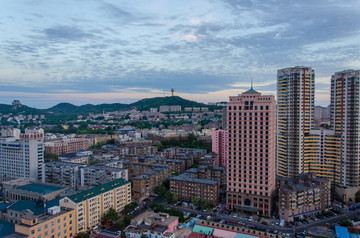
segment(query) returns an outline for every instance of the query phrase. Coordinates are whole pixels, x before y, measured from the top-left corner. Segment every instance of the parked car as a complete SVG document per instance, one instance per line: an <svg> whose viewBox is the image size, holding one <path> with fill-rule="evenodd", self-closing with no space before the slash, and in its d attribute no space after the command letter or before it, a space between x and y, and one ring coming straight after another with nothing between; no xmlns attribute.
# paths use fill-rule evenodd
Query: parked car
<svg viewBox="0 0 360 238"><path fill-rule="evenodd" d="M233 213L233 218L236 218L237 216L236 212L234 215Z"/></svg>

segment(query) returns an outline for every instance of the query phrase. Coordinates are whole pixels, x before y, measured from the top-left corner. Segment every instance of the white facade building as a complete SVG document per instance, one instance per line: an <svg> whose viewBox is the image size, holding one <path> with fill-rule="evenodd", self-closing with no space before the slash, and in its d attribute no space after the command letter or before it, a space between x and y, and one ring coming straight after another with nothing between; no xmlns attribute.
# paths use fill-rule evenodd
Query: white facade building
<svg viewBox="0 0 360 238"><path fill-rule="evenodd" d="M44 162L44 133L43 129L25 129L25 133L20 133L20 129L1 129L0 146L0 176L1 180L6 181L23 177L32 178L38 180L42 180L42 165Z"/></svg>

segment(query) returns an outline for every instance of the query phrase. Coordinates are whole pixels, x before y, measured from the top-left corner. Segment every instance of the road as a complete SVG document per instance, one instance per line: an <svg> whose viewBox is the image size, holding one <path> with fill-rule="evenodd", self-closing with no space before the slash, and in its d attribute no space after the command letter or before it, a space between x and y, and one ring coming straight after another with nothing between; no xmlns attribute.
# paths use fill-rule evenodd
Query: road
<svg viewBox="0 0 360 238"><path fill-rule="evenodd" d="M165 205L165 207L175 208L184 212L188 212L194 214L199 214L205 217L211 215L213 220L215 219L224 220L227 222L231 222L236 223L240 222L245 223L247 227L251 228L251 227L259 229L266 231L272 231L276 230L282 233L287 233L291 235L305 231L311 227L320 226L327 226L331 225L336 224L348 218L351 219L357 217L357 211L345 212L347 213L331 217L316 221L312 221L311 223L307 224L302 224L301 226L290 228L286 227L282 227L275 225L266 225L259 223L255 221L250 221L243 219L235 218L230 215L223 215L210 211L206 212L185 208L179 206L169 205Z"/></svg>

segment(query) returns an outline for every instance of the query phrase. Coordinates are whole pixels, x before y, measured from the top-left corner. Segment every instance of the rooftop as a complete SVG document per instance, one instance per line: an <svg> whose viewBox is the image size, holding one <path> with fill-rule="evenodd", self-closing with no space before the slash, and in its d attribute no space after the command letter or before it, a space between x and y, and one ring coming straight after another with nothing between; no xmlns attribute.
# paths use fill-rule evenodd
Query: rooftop
<svg viewBox="0 0 360 238"><path fill-rule="evenodd" d="M214 185L219 183L219 181L208 180L204 179L200 179L189 177L189 175L192 176L189 174L184 173L186 174L182 174L178 176L170 178L170 180L186 181L191 182L206 184Z"/></svg>
<svg viewBox="0 0 360 238"><path fill-rule="evenodd" d="M103 184L90 189L86 190L74 195L67 197L71 200L76 203L79 203L93 197L103 193L107 192L116 188L130 183L131 182L126 181L122 179L117 179L107 183Z"/></svg>
<svg viewBox="0 0 360 238"><path fill-rule="evenodd" d="M19 200L17 201L8 207L8 209L9 209L21 212L28 209L36 216L42 214L46 212L46 209L43 204L36 205L38 204L34 201L24 200Z"/></svg>
<svg viewBox="0 0 360 238"><path fill-rule="evenodd" d="M9 235L15 232L15 224L1 220L0 219L0 224L1 230L0 228L1 233L1 237Z"/></svg>
<svg viewBox="0 0 360 238"><path fill-rule="evenodd" d="M43 195L51 193L57 191L65 189L65 187L60 187L51 185L36 183L32 183L26 185L17 187L17 189L33 192L38 193Z"/></svg>

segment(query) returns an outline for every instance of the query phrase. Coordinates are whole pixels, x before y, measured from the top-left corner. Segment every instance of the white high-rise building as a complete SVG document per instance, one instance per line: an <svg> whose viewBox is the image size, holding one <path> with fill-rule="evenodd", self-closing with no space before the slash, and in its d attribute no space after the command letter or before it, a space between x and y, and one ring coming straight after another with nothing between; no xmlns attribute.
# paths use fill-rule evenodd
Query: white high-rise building
<svg viewBox="0 0 360 238"><path fill-rule="evenodd" d="M34 179L42 181L42 165L44 162L44 133L43 129L25 129L25 133L20 133L20 129L1 129L0 146L0 180L5 181L25 177L36 178Z"/></svg>

